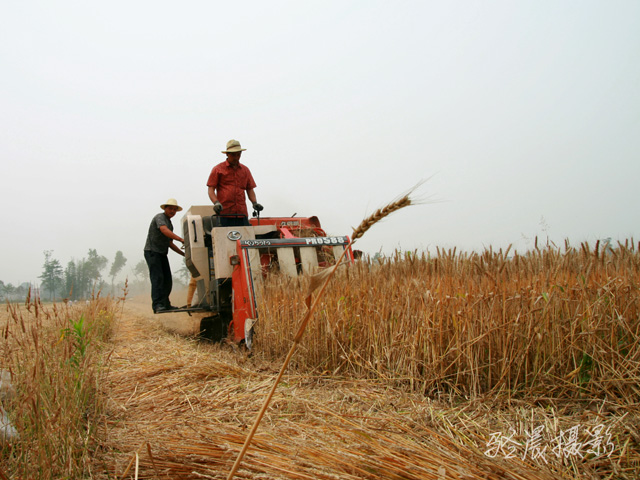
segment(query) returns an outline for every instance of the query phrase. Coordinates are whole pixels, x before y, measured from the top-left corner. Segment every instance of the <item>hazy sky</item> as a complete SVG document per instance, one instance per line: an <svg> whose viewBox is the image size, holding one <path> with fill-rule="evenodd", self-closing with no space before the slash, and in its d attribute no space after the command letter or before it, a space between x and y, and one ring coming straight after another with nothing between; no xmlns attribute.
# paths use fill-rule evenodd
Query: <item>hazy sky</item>
<svg viewBox="0 0 640 480"><path fill-rule="evenodd" d="M522 252L532 247L535 235L561 244L567 237L573 244L605 238L640 240L640 210L637 205L640 164L640 1L629 1L224 1L5 1L0 8L0 191L6 206L0 243L0 281L38 283L46 249L63 264L84 257L92 247L112 262L117 249L127 257L126 275L141 258L150 219L170 196L184 206L209 203L206 181L228 139L237 138L247 150L241 160L252 169L264 215L318 215L329 234L348 234L365 217L422 179L430 178L417 193L440 201L403 210L368 232L356 247L367 252L458 247L467 251L510 245ZM174 272L182 259L170 252ZM181 235L180 213L173 223Z"/></svg>

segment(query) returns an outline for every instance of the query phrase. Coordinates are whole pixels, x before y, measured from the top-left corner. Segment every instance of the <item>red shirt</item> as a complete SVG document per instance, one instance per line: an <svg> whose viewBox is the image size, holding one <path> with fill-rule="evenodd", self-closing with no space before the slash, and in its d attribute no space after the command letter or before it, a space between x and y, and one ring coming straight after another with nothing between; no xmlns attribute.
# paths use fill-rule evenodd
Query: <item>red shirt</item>
<svg viewBox="0 0 640 480"><path fill-rule="evenodd" d="M222 215L229 214L241 214L248 216L246 204L245 191L256 188L255 182L248 167L240 163L235 167L231 167L227 161L225 161L213 167L207 183L207 187L213 187L219 202L223 205Z"/></svg>

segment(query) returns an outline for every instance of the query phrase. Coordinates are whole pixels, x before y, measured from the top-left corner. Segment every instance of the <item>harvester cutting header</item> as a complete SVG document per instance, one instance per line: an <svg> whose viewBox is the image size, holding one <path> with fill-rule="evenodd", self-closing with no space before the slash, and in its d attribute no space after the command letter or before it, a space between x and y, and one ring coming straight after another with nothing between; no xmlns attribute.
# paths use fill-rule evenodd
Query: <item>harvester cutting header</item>
<svg viewBox="0 0 640 480"><path fill-rule="evenodd" d="M267 274L276 270L292 277L302 273L314 273L320 268L335 264L349 244L348 236L327 236L316 217L283 217L251 218L249 226L237 226L225 227L220 225L223 217L216 215L213 206L192 206L186 213L182 220L186 264L196 282L198 303L192 307L172 311L207 312L211 314L201 320L201 329L206 336L215 339L229 338L235 342L244 342L251 349L253 326L257 319L258 285ZM350 249L345 256L348 262L354 260Z"/></svg>

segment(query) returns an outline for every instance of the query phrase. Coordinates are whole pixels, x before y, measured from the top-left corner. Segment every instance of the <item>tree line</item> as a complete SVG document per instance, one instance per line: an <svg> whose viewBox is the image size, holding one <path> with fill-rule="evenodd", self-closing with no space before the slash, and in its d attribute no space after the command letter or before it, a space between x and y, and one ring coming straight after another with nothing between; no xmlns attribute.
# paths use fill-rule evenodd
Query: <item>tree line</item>
<svg viewBox="0 0 640 480"><path fill-rule="evenodd" d="M108 285L102 273L107 266L109 262L105 256L99 255L96 249L89 249L86 256L78 260L72 259L64 268L58 259L53 258L53 252L49 250L44 251L45 258L42 273L39 277L41 281L40 288L41 297L53 300L61 297L73 300L87 298L95 290L104 290ZM117 251L108 275L111 279L111 289L113 292L115 278L124 266L127 260L121 251Z"/></svg>
<svg viewBox="0 0 640 480"><path fill-rule="evenodd" d="M115 278L127 263L127 259L121 251L117 251L111 263L106 257L99 254L96 249L89 249L86 256L78 260L73 259L64 267L58 259L54 258L52 250L44 250L44 261L39 286L26 283L15 286L10 283L6 284L0 280L0 299L16 300L25 297L30 289L38 288L40 296L43 300L54 300L62 298L72 300L86 299L95 292L99 292L116 294L124 285L115 283ZM146 262L142 258L132 269L135 279L134 289L148 289L149 274ZM180 284L188 282L190 273L184 266L174 277L174 282ZM106 269L110 262L110 267L107 274ZM133 285L129 284L130 290Z"/></svg>
<svg viewBox="0 0 640 480"><path fill-rule="evenodd" d="M24 283L17 287L9 283L0 282L0 298L12 300L25 296L29 289L38 289L41 298L51 300L62 298L77 300L90 297L93 292L109 290L114 294L116 290L115 278L126 264L127 260L121 251L117 251L113 260L107 277L102 276L110 261L106 257L99 254L96 249L89 249L86 256L78 260L72 259L64 268L60 261L53 256L53 251L47 250L43 251L45 259L40 277L40 285L31 285ZM143 260L141 265L137 265L133 272L137 275L141 274L142 281L146 280L146 265ZM142 265L145 269L140 272ZM110 277L110 283L106 282Z"/></svg>
<svg viewBox="0 0 640 480"><path fill-rule="evenodd" d="M11 298L15 296L19 297L23 297L27 294L29 287L29 283L23 283L16 286L11 283L6 284L0 279L0 299Z"/></svg>

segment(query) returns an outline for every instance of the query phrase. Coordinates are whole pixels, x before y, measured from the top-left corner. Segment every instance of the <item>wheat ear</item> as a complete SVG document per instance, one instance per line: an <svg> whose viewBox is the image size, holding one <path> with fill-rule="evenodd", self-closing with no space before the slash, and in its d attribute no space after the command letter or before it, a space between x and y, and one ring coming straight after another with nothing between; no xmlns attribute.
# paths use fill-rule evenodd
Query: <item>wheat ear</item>
<svg viewBox="0 0 640 480"><path fill-rule="evenodd" d="M368 217L364 219L354 231L352 235L351 243L362 237L366 231L370 229L374 224L396 211L412 204L412 201L408 193L404 196L395 202L393 202L378 210Z"/></svg>

